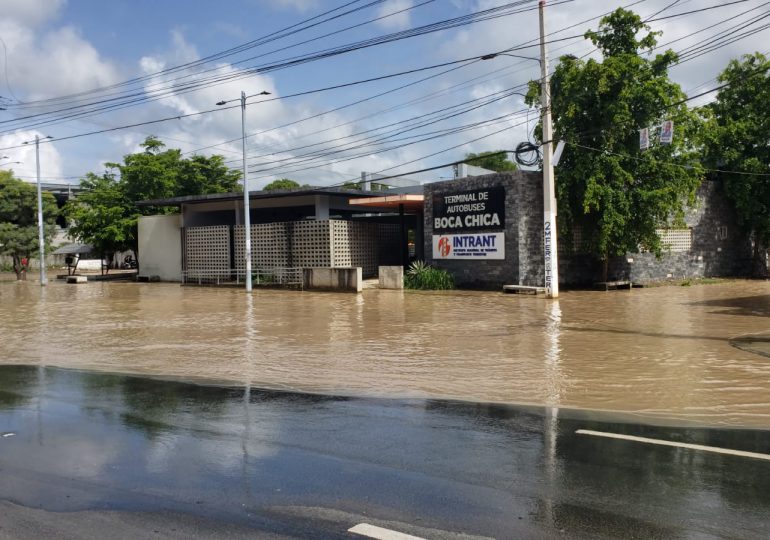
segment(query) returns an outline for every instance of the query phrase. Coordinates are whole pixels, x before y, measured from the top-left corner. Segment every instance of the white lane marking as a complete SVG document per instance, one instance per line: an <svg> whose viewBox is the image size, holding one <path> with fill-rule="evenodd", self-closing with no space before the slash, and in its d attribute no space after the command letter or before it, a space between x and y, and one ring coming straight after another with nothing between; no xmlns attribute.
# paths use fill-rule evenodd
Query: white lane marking
<svg viewBox="0 0 770 540"><path fill-rule="evenodd" d="M595 431L591 430L579 429L575 434L589 435L608 438L632 441L636 442L697 450L721 454L737 456L770 461L770 455L761 453L751 452L704 445L686 443L657 439L605 432Z"/></svg>
<svg viewBox="0 0 770 540"><path fill-rule="evenodd" d="M423 538L398 532L364 523L361 523L347 530L349 532L380 540L424 540Z"/></svg>

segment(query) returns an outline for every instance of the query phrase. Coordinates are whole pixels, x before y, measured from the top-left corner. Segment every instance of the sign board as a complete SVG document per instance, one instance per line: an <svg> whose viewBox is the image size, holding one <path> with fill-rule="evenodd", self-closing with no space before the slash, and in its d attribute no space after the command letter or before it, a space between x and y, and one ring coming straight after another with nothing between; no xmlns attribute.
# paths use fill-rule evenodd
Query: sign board
<svg viewBox="0 0 770 540"><path fill-rule="evenodd" d="M639 144L640 150L645 150L649 149L649 128L644 128L640 130L640 137Z"/></svg>
<svg viewBox="0 0 770 540"><path fill-rule="evenodd" d="M433 235L433 260L457 259L466 260L505 260L505 249L504 232L497 233L478 233Z"/></svg>
<svg viewBox="0 0 770 540"><path fill-rule="evenodd" d="M673 138L673 121L667 120L662 123L660 135L660 143L668 145L672 144Z"/></svg>
<svg viewBox="0 0 770 540"><path fill-rule="evenodd" d="M446 232L450 233L489 230L503 230L505 226L505 187L496 187L449 193L434 193L433 198L433 232Z"/></svg>

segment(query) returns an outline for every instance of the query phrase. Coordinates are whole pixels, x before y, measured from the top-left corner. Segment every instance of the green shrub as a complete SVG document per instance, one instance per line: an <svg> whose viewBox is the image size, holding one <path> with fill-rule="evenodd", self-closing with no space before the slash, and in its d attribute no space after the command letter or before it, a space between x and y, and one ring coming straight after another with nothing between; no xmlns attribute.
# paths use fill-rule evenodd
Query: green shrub
<svg viewBox="0 0 770 540"><path fill-rule="evenodd" d="M426 264L422 261L415 261L408 269L404 278L404 286L408 289L433 290L447 290L455 288L453 276L445 270L434 268Z"/></svg>

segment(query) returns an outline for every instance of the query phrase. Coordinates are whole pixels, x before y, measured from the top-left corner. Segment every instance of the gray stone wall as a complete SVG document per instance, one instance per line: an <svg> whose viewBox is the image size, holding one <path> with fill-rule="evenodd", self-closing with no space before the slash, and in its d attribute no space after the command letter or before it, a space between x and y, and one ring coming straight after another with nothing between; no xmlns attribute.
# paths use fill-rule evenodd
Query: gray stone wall
<svg viewBox="0 0 770 540"><path fill-rule="evenodd" d="M515 284L541 286L543 282L543 240L542 231L543 215L542 182L540 173L518 171L511 173L505 173L440 182L425 185L424 243L426 263L451 271L460 287L497 289L505 284ZM739 227L733 210L718 182L704 182L698 190L696 204L686 210L685 223L692 228L692 246L688 252L666 252L658 259L651 253L634 253L610 261L608 279L641 282L698 277L745 276L750 274L751 254L750 245L745 234ZM433 211L433 194L497 187L505 187L505 260L448 260L434 261L432 257ZM559 258L560 283L566 285L590 285L601 279L602 264L595 257L579 253L565 253L563 239L560 243ZM727 238L721 238L719 234L720 227L727 227Z"/></svg>
<svg viewBox="0 0 770 540"><path fill-rule="evenodd" d="M685 219L686 226L692 228L692 248L686 252L664 252L660 258L651 253L631 253L611 259L608 271L608 280L629 280L640 283L663 280L670 278L677 279L707 277L745 276L750 274L751 253L750 244L744 232L739 228L734 211L722 191L719 182L707 181L698 188L696 204L686 210ZM581 254L572 254L568 256L562 254L560 260L560 281L569 285L589 284L599 280L601 273L601 264L591 257ZM727 237L722 239L719 235L719 227L727 227Z"/></svg>
<svg viewBox="0 0 770 540"><path fill-rule="evenodd" d="M517 171L510 173L502 173L433 183L424 185L425 204L424 223L424 244L426 263L445 269L452 273L457 284L462 287L499 289L504 284L539 285L543 280L543 254L542 225L543 208L541 176L535 172ZM505 187L505 260L448 260L434 261L432 255L433 217L433 193L446 193L496 187Z"/></svg>

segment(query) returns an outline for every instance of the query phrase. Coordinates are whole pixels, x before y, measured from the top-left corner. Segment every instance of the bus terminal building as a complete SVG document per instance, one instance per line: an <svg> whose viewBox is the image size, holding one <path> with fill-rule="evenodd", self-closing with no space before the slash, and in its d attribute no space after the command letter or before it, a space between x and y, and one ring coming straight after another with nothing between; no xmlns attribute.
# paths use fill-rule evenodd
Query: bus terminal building
<svg viewBox="0 0 770 540"><path fill-rule="evenodd" d="M503 285L542 286L544 278L542 176L536 172L518 171L450 180L383 191L365 191L335 188L312 188L283 191L251 191L249 196L252 242L252 268L277 274L287 269L325 268L360 268L363 278L376 278L380 266L405 266L415 258L451 272L460 287L500 290ZM140 275L155 276L164 281L221 282L241 281L245 272L243 211L243 196L240 192L143 201L141 205L159 208L177 207L178 213L141 217L139 223L139 253ZM733 212L716 182L704 182L697 192L697 203L687 210L684 228L659 230L666 250L660 258L651 253L635 253L610 260L609 278L638 282L699 277L748 275L752 250L748 241L740 232ZM601 262L581 251L578 227L573 240L559 244L560 284L576 286L591 284L601 276Z"/></svg>

